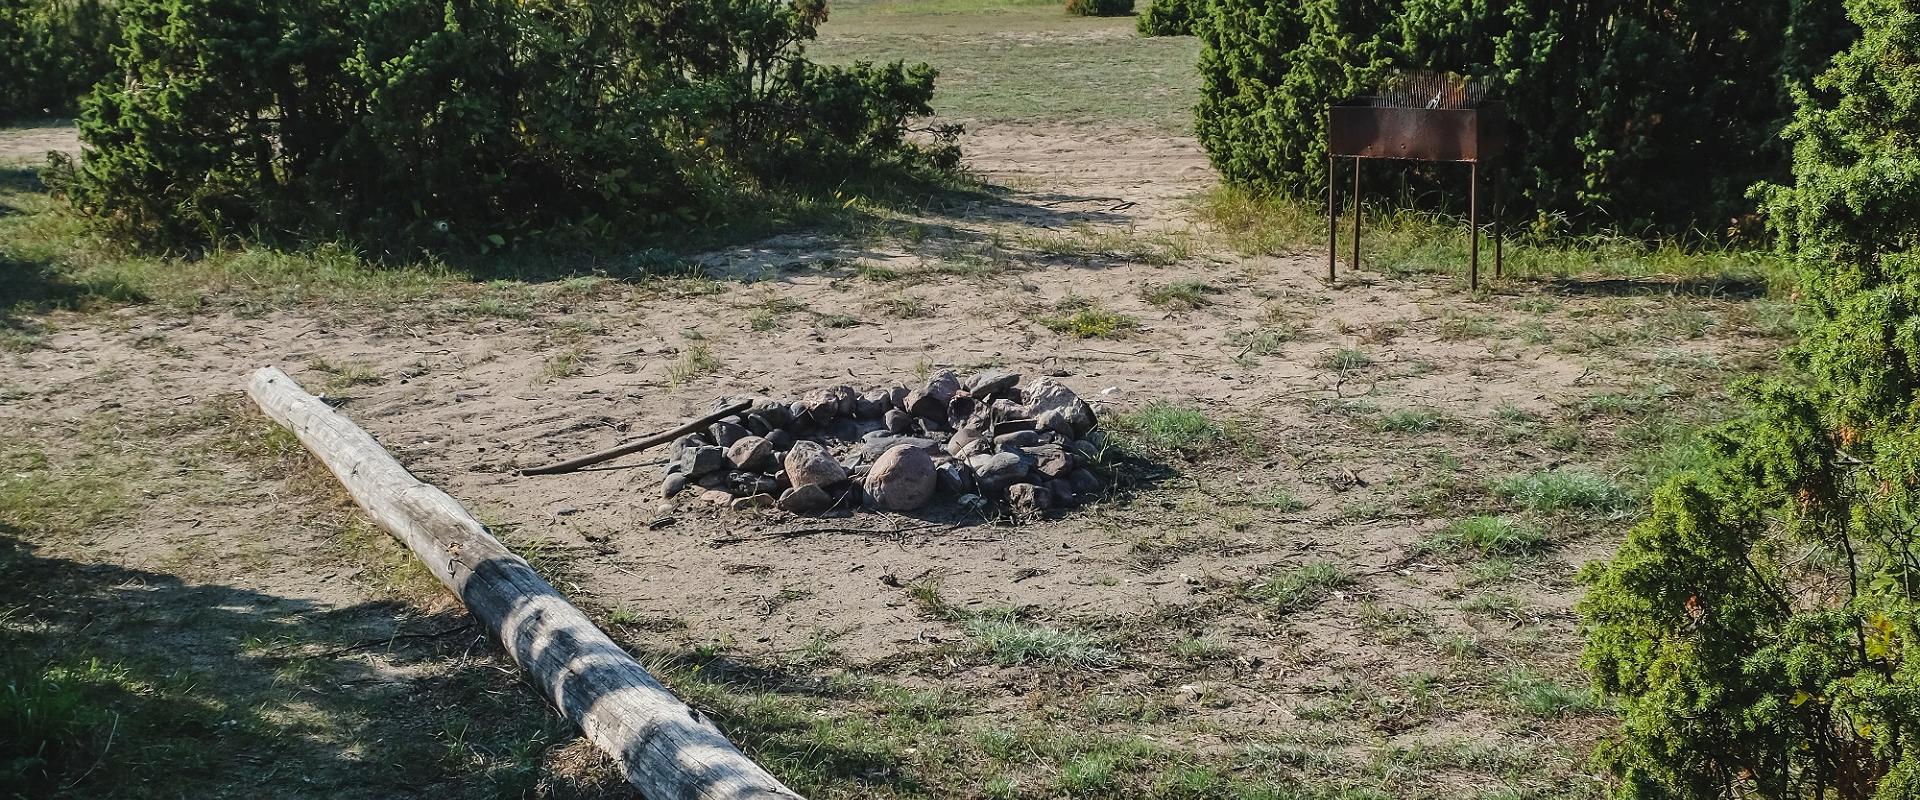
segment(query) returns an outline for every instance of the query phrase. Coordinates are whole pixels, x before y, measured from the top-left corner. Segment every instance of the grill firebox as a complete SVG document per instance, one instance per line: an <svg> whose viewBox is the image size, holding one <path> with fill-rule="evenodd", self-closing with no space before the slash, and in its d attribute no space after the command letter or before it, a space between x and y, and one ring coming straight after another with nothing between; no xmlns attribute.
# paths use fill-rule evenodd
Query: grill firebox
<svg viewBox="0 0 1920 800"><path fill-rule="evenodd" d="M1360 268L1360 177L1362 160L1377 159L1468 164L1469 180L1470 285L1477 290L1479 273L1479 177L1483 163L1494 169L1506 145L1506 119L1502 105L1485 101L1481 87L1457 77L1416 73L1396 77L1382 94L1349 99L1329 107L1327 132L1329 248L1327 280L1335 281L1338 215L1335 169L1339 158L1350 158L1353 163L1354 197L1352 270ZM1499 182L1494 180L1494 276L1501 276L1502 264Z"/></svg>

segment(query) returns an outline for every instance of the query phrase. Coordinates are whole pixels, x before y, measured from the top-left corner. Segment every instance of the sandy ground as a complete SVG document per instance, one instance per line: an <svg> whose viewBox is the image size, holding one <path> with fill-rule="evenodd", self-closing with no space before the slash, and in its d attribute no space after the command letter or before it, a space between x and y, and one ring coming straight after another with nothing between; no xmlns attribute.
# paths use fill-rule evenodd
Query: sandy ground
<svg viewBox="0 0 1920 800"><path fill-rule="evenodd" d="M11 359L0 376L15 392L0 410L8 427L68 430L106 413L149 415L232 401L251 369L276 364L319 392L332 377L319 364L363 367L371 382L333 388L332 398L424 479L444 487L516 543L551 542L560 587L588 607L636 612L657 641L715 642L746 658L776 658L823 639L855 665L994 689L989 706L1021 706L1031 671L983 665L944 674L915 655L961 636L954 626L927 619L895 583L936 575L961 607L1028 606L1043 620L1108 628L1222 600L1233 587L1282 566L1333 559L1365 577L1337 603L1283 622L1244 607L1150 636L1208 635L1238 652L1236 664L1196 678L1147 668L1091 677L1124 691L1163 695L1199 681L1238 701L1208 712L1224 726L1272 724L1296 718L1304 689L1429 668L1431 644L1387 642L1355 621L1354 601L1417 611L1438 628L1543 651L1556 672L1571 667L1570 571L1610 544L1576 537L1516 590L1528 608L1522 620L1494 620L1461 612L1455 568L1408 561L1407 547L1446 521L1407 511L1407 498L1434 478L1432 454L1450 452L1472 482L1567 461L1534 442L1500 443L1483 435L1501 404L1550 416L1565 404L1629 381L1636 354L1566 352L1505 337L1449 337L1442 328L1453 313L1507 315L1520 291L1477 302L1446 280L1388 281L1364 274L1332 288L1319 281L1320 256L1241 258L1212 245L1187 204L1214 179L1196 142L1146 131L975 124L965 142L971 167L1004 190L997 199L922 214L925 237L889 237L878 244L796 234L702 256L722 286L712 295L620 283L527 319L463 317L440 310L366 314L343 308L286 309L256 317L171 315L132 308L97 317L55 317L42 344ZM746 393L786 395L837 382L864 388L907 382L924 369L995 367L1058 378L1113 413L1160 399L1196 405L1252 435L1258 452L1227 466L1172 463L1179 475L1139 494L1024 526L969 518L946 506L914 518L868 514L822 521L728 511L685 502L662 507L656 454L561 477L517 477L514 469L602 448L703 412L715 397ZM144 518L72 545L98 559L322 603L355 603L368 592L361 570L272 559L273 570L230 569L265 547L297 552L309 499L276 496L233 465L223 475L250 504L155 500ZM1035 321L1071 294L1141 319L1142 330L1117 342L1065 339ZM1456 429L1392 442L1338 409L1349 403L1444 409ZM1143 300L1143 287L1199 279L1221 288L1210 307L1169 313ZM1186 236L1198 245L1160 260L1102 248L1112 234ZM1249 356L1238 335L1281 320L1298 332L1274 352ZM1568 329L1617 298L1570 297L1543 319ZM1675 342L1666 348L1721 358L1754 345L1736 336ZM669 370L693 346L709 347L718 368L677 382ZM1308 504L1303 511L1261 511L1246 499L1282 487ZM1343 374L1322 366L1323 356L1342 347L1364 350L1375 363ZM1407 734L1438 735L1490 728L1474 710ZM772 297L790 304L773 331L754 331L748 319ZM3 145L10 151L68 144L59 131L37 131ZM861 277L854 265L882 265L909 277L888 282ZM929 272L954 263L986 264L977 274ZM894 319L901 301L920 303L924 316ZM556 358L577 362L577 374L555 374Z"/></svg>

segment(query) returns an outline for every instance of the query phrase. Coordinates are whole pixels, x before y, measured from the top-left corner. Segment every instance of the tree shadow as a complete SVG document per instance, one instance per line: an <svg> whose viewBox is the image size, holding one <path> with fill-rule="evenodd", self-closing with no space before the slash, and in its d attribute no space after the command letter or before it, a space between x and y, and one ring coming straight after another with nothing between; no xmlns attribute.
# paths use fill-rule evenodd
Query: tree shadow
<svg viewBox="0 0 1920 800"><path fill-rule="evenodd" d="M1593 279L1561 278L1545 282L1550 290L1561 294L1574 295L1620 297L1643 296L1688 296L1734 300L1752 300L1764 298L1768 293L1768 284L1764 279L1729 275L1708 276L1661 276L1641 278L1611 278Z"/></svg>
<svg viewBox="0 0 1920 800"><path fill-rule="evenodd" d="M570 727L513 676L463 612L420 613L393 602L370 602L343 607L227 585L191 583L171 574L42 555L20 529L0 524L0 634L8 643L0 659L0 685L16 688L0 696L0 773L0 796L127 798L195 796L366 797L528 796L540 785L567 782L571 777L543 774L542 755L575 737ZM631 791L617 787L603 797L631 797Z"/></svg>

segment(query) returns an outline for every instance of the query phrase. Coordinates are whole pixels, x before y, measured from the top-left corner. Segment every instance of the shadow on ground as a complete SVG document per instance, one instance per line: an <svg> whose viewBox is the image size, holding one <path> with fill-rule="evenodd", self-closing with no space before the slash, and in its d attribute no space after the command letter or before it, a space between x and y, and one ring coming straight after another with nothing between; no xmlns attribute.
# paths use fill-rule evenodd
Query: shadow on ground
<svg viewBox="0 0 1920 800"><path fill-rule="evenodd" d="M25 532L0 527L0 670L0 796L116 798L177 797L375 798L412 797L632 797L603 764L580 775L558 775L547 769L549 751L575 738L570 728L525 685L462 613L421 614L393 603L375 602L340 608L223 585L186 583L174 575L44 556L22 538Z"/></svg>
<svg viewBox="0 0 1920 800"><path fill-rule="evenodd" d="M1701 276L1694 277L1607 278L1603 279L1557 279L1547 283L1552 291L1569 295L1624 297L1635 296L1684 296L1738 300L1755 300L1768 296L1768 284L1762 279L1731 276Z"/></svg>

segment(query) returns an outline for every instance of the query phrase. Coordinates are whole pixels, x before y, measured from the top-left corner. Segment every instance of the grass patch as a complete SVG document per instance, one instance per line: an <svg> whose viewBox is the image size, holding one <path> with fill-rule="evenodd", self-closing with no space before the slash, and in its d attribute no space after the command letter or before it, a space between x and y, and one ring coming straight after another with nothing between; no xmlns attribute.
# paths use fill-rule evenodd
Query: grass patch
<svg viewBox="0 0 1920 800"><path fill-rule="evenodd" d="M721 364L713 354L709 345L703 342L694 342L685 348L678 359L668 367L668 376L674 384L683 384L693 379L716 371Z"/></svg>
<svg viewBox="0 0 1920 800"><path fill-rule="evenodd" d="M1290 490L1284 487L1274 487L1255 497L1251 504L1258 508L1283 513L1297 512L1308 508L1309 504L1301 500Z"/></svg>
<svg viewBox="0 0 1920 800"><path fill-rule="evenodd" d="M1418 433L1436 430L1444 426L1448 420L1444 414L1432 409L1410 408L1391 411L1380 417L1377 423L1380 430L1389 432Z"/></svg>
<svg viewBox="0 0 1920 800"><path fill-rule="evenodd" d="M1536 512L1585 510L1618 513L1628 507L1632 498L1618 483L1594 473L1574 470L1554 469L1505 478L1495 482L1492 487L1494 492Z"/></svg>
<svg viewBox="0 0 1920 800"><path fill-rule="evenodd" d="M1723 284L1756 281L1783 286L1793 275L1789 265L1770 249L1681 242L1671 239L1650 242L1637 236L1611 233L1573 234L1547 221L1532 229L1508 230L1503 269L1508 279L1529 280L1603 276L1607 278L1694 279L1679 288L1709 294L1722 291ZM1450 214L1396 207L1389 211L1367 210L1361 257L1367 268L1393 275L1442 274L1464 277L1469 261L1464 221ZM1325 207L1317 198L1264 197L1239 189L1222 186L1202 201L1200 210L1226 235L1230 245L1245 254L1284 255L1327 247ZM1463 319L1449 332L1444 322L1442 336L1470 337L1486 327L1480 322ZM1350 229L1343 226L1334 250L1343 254L1351 249ZM1694 321L1676 328L1684 336L1701 327ZM1483 246L1482 273L1492 271Z"/></svg>
<svg viewBox="0 0 1920 800"><path fill-rule="evenodd" d="M1544 536L1536 530L1501 517L1477 516L1458 520L1422 541L1415 549L1420 553L1456 554L1470 551L1483 556L1522 556L1536 554L1546 548L1548 543Z"/></svg>
<svg viewBox="0 0 1920 800"><path fill-rule="evenodd" d="M911 295L901 293L882 297L869 304L871 310L893 319L911 319L929 316L929 307L924 299Z"/></svg>
<svg viewBox="0 0 1920 800"><path fill-rule="evenodd" d="M1324 369L1340 372L1348 372L1365 368L1374 364L1374 359L1364 351L1352 348L1337 348L1322 355L1318 364Z"/></svg>
<svg viewBox="0 0 1920 800"><path fill-rule="evenodd" d="M1317 561L1272 576L1250 587L1249 594L1281 613L1292 613L1313 607L1327 599L1336 591L1353 585L1357 581L1346 568L1333 562Z"/></svg>
<svg viewBox="0 0 1920 800"><path fill-rule="evenodd" d="M1164 285L1148 287L1142 290L1142 296L1148 303L1161 308L1174 311L1195 310L1212 304L1211 295L1221 292L1219 288L1200 280L1183 280Z"/></svg>
<svg viewBox="0 0 1920 800"><path fill-rule="evenodd" d="M1511 669L1501 676L1498 687L1501 694L1523 711L1536 717L1555 718L1598 711L1599 705L1593 693L1586 688L1569 687L1522 666Z"/></svg>
<svg viewBox="0 0 1920 800"><path fill-rule="evenodd" d="M970 614L964 625L965 633L977 651L999 663L1012 665L1037 663L1055 666L1086 668L1106 666L1117 661L1117 655L1097 638L1086 634L1049 628L1024 620L1015 610L999 609Z"/></svg>
<svg viewBox="0 0 1920 800"><path fill-rule="evenodd" d="M1116 416L1110 421L1114 429L1124 433L1136 443L1155 450L1175 452L1191 458L1226 443L1228 437L1226 429L1197 408L1160 401L1155 401L1139 409Z"/></svg>
<svg viewBox="0 0 1920 800"><path fill-rule="evenodd" d="M1089 304L1069 313L1059 314L1042 317L1040 323L1053 332L1081 339L1122 339L1139 328L1138 321L1129 316L1108 310L1097 305Z"/></svg>

